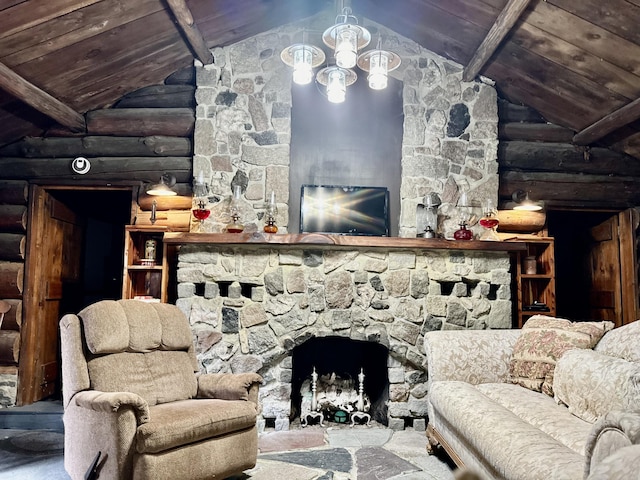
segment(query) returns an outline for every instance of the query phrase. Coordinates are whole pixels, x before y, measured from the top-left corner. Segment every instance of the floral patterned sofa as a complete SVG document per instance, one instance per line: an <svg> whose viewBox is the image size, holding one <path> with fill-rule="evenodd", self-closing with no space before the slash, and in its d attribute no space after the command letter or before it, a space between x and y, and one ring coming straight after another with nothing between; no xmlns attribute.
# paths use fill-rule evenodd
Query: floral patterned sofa
<svg viewBox="0 0 640 480"><path fill-rule="evenodd" d="M521 330L447 331L428 332L425 336L429 389L429 451L439 443L458 465L475 472L484 479L535 480L594 480L639 478L640 460L640 320L612 330L612 322L575 322L538 315L529 320Z"/></svg>

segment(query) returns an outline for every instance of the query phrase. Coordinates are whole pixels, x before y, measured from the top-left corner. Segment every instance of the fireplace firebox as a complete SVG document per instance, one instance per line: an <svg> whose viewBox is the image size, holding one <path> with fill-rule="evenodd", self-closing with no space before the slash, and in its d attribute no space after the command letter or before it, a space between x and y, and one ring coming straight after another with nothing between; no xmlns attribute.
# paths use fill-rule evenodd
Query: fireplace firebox
<svg viewBox="0 0 640 480"><path fill-rule="evenodd" d="M355 392L342 392L344 397L357 395L359 386L359 375L363 375L363 394L368 398L370 405L367 412L374 421L387 425L387 402L389 398L388 363L388 349L381 344L333 336L312 338L303 344L294 348L292 358L292 384L291 403L292 407L290 421L294 421L306 413L302 407L302 390L307 389L314 369L319 379L331 377L331 383L339 389L348 384ZM344 423L350 421L351 411L347 408L325 414L324 419L329 422ZM327 381L319 383L324 386Z"/></svg>

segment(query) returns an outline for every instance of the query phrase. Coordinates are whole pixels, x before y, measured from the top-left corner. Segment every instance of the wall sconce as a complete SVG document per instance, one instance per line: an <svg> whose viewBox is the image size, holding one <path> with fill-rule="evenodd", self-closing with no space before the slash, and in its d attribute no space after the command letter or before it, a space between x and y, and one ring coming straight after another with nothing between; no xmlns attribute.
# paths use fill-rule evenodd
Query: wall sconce
<svg viewBox="0 0 640 480"><path fill-rule="evenodd" d="M542 202L536 201L531 200L528 193L523 190L518 190L512 193L512 199L515 204L513 207L514 210L529 211L537 211L542 210L543 207Z"/></svg>
<svg viewBox="0 0 640 480"><path fill-rule="evenodd" d="M160 178L158 183L151 185L146 191L147 194L153 196L174 196L178 194L171 188L175 185L176 181L174 176L168 173L163 173ZM157 202L155 198L152 203L152 210L150 220L152 225L156 223L157 217L156 218L157 209Z"/></svg>

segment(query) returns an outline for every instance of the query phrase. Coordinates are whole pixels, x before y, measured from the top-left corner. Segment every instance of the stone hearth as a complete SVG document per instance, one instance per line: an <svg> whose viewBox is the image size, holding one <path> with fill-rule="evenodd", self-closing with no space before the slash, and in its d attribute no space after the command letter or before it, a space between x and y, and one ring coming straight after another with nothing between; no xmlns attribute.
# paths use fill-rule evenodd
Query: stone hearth
<svg viewBox="0 0 640 480"><path fill-rule="evenodd" d="M261 413L260 427L273 424L277 430L288 430L291 412L293 349L314 337L341 337L382 344L388 349L387 370L389 382L387 424L397 430L411 424L417 429L424 429L427 412L423 335L428 330L457 329L511 328L510 258L507 252L453 250L361 248L342 249L298 246L185 244L181 246L177 271L179 306L189 318L196 341L197 354L203 372L259 372L266 380L260 391Z"/></svg>

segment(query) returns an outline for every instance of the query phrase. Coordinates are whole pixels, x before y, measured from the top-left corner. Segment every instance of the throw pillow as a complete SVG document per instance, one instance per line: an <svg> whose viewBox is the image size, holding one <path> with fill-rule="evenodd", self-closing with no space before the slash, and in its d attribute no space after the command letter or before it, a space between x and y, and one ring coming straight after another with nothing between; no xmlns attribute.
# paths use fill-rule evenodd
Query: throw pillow
<svg viewBox="0 0 640 480"><path fill-rule="evenodd" d="M612 322L572 322L566 319L551 317L543 315L535 315L528 320L522 328L522 332L515 343L510 363L510 381L532 390L543 392L553 397L553 381L554 369L557 361L566 351L576 348L593 348L603 335L614 327Z"/></svg>
<svg viewBox="0 0 640 480"><path fill-rule="evenodd" d="M594 348L594 350L604 354L621 358L631 362L640 362L640 319L633 322L614 329L607 333Z"/></svg>
<svg viewBox="0 0 640 480"><path fill-rule="evenodd" d="M566 405L571 413L588 422L593 423L611 411L634 411L640 403L640 363L627 361L623 359L606 355L587 349L576 349L566 352L558 361L555 370L553 388L555 397L557 401ZM637 420L640 428L640 414Z"/></svg>

